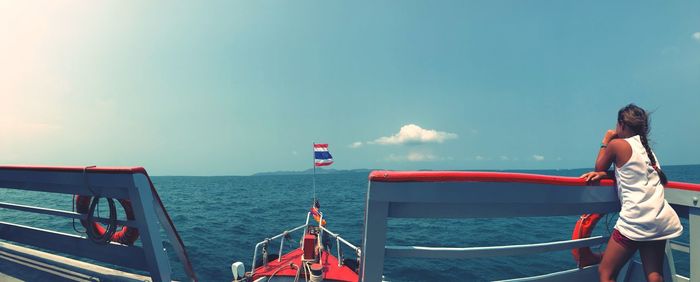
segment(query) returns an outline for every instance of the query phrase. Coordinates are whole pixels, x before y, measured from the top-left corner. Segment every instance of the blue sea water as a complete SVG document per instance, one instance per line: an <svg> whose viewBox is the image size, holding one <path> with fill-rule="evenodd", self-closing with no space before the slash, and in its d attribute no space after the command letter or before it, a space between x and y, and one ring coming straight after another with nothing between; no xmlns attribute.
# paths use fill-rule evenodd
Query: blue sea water
<svg viewBox="0 0 700 282"><path fill-rule="evenodd" d="M285 230L303 224L312 196L310 175L274 175L262 176L181 177L177 176L151 177L186 246L201 281L231 281L230 264L242 260L250 268L255 243ZM569 239L578 216L561 216L538 218L467 219L458 220L394 219L389 221L388 244L395 245L451 246L457 247L502 245L543 242ZM453 260L425 259L386 259L384 276L391 281L481 281L512 278L542 274L576 267L569 251L513 257ZM317 192L330 229L360 246L365 195L367 188L367 173L317 174ZM70 196L0 189L1 201L70 210L72 202ZM66 232L75 233L71 220L0 209L0 220ZM664 169L671 180L700 183L700 165L686 166L668 166ZM679 274L688 275L688 256L678 252L673 252ZM525 172L554 175L578 176L585 170L539 170ZM171 263L177 280L185 280L183 269L171 250ZM593 233L605 235L614 223L615 217L611 217L608 227L602 220ZM687 232L679 241L688 242ZM345 250L347 257L353 252ZM682 221L687 229L687 221Z"/></svg>

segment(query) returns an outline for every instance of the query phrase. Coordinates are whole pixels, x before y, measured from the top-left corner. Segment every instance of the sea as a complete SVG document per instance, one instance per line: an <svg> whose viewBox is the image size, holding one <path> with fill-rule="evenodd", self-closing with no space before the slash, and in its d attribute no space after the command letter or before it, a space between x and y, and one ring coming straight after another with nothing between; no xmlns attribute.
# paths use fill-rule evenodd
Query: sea
<svg viewBox="0 0 700 282"><path fill-rule="evenodd" d="M240 261L250 268L255 244L284 231L303 224L313 196L311 174L291 175L229 176L202 177L180 176L153 176L152 180L186 246L196 272L200 281L232 281L231 264ZM524 217L489 219L392 219L388 222L387 245L447 246L452 247L491 246L569 240L578 216L559 216L555 217ZM486 281L531 276L575 268L576 264L569 250L549 253L509 257L450 260L442 259L387 259L384 268L385 281ZM368 171L316 175L316 192L329 229L361 247L362 225L366 193L368 185ZM79 223L67 219L0 209L0 220L75 234L84 231ZM1 201L67 210L71 210L72 198L67 195L0 189ZM670 180L696 183L700 183L700 165L664 166ZM174 279L187 281L182 267L170 245L166 244L174 274ZM578 176L587 171L583 169L566 170L539 170L517 171L549 175ZM688 276L688 255L674 250L675 267L679 274ZM593 235L608 235L616 219L616 215L609 215L608 219L600 220ZM296 232L284 250L291 250L299 239L300 234ZM352 250L344 249L345 257L354 257ZM689 242L686 232L678 241ZM271 247L271 252L276 252L279 242ZM682 219L684 227L688 228L688 220ZM106 213L107 206L99 208ZM603 246L593 250L603 250Z"/></svg>

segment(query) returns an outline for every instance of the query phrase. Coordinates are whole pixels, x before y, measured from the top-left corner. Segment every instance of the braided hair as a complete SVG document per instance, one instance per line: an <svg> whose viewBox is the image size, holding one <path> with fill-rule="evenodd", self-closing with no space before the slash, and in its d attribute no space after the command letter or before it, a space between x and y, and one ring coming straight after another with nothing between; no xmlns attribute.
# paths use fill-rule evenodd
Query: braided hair
<svg viewBox="0 0 700 282"><path fill-rule="evenodd" d="M641 143L644 147L649 158L652 166L659 176L662 184L666 185L668 181L666 176L662 170L658 166L654 155L651 150L648 140L648 135L650 130L649 119L649 114L643 109L633 104L629 104L618 111L618 123L619 123L627 127L634 133L640 136Z"/></svg>

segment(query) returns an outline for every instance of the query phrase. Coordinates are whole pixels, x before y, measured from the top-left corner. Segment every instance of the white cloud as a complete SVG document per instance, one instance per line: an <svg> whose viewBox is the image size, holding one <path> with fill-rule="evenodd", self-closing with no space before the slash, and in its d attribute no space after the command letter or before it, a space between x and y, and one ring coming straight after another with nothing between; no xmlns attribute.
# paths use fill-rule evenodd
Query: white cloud
<svg viewBox="0 0 700 282"><path fill-rule="evenodd" d="M434 155L429 153L424 153L412 152L408 154L407 158L408 160L413 162L426 161L431 161L439 159Z"/></svg>
<svg viewBox="0 0 700 282"><path fill-rule="evenodd" d="M700 42L700 32L695 32L694 34L693 32L692 38L695 40Z"/></svg>
<svg viewBox="0 0 700 282"><path fill-rule="evenodd" d="M482 156L479 155L475 156L475 160L480 161L486 159Z"/></svg>
<svg viewBox="0 0 700 282"><path fill-rule="evenodd" d="M454 133L445 132L429 129L424 129L417 125L413 124L409 124L401 127L400 131L394 135L386 137L381 137L369 143L373 144L390 145L413 144L436 143L442 143L446 140L455 139L459 136Z"/></svg>
<svg viewBox="0 0 700 282"><path fill-rule="evenodd" d="M349 144L349 147L354 149L357 148L361 147L363 144L362 142L358 141L357 142L353 142L350 146Z"/></svg>
<svg viewBox="0 0 700 282"><path fill-rule="evenodd" d="M445 159L434 155L430 153L415 152L411 152L406 155L399 155L391 154L384 160L388 161L397 162L407 161L414 162L423 162L443 160Z"/></svg>
<svg viewBox="0 0 700 282"><path fill-rule="evenodd" d="M297 151L292 151L291 154L295 156L299 154L298 153Z"/></svg>
<svg viewBox="0 0 700 282"><path fill-rule="evenodd" d="M406 157L393 154L391 154L385 158L385 161L395 162L399 162L405 160L405 158Z"/></svg>
<svg viewBox="0 0 700 282"><path fill-rule="evenodd" d="M507 156L500 156L500 160L507 161L511 159Z"/></svg>
<svg viewBox="0 0 700 282"><path fill-rule="evenodd" d="M535 155L532 156L535 161L542 161L546 158L544 156L535 154Z"/></svg>

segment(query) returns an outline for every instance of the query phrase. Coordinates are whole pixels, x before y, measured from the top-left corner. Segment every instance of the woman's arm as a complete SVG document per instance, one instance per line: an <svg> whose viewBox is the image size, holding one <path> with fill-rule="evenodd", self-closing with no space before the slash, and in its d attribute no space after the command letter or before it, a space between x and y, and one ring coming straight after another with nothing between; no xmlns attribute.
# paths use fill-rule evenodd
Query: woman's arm
<svg viewBox="0 0 700 282"><path fill-rule="evenodd" d="M607 171L611 164L615 161L616 157L616 153L620 144L621 139L614 139L618 136L614 130L608 130L603 138L602 142L595 164L595 170L591 172L581 175L580 178L584 178L587 181L593 181L606 178L613 178L613 173L608 171Z"/></svg>
<svg viewBox="0 0 700 282"><path fill-rule="evenodd" d="M621 139L616 139L618 134L613 130L608 130L603 138L601 147L600 147L598 155L596 159L595 166L595 171L599 172L602 171L607 171L611 164L615 161L618 148L620 144Z"/></svg>

